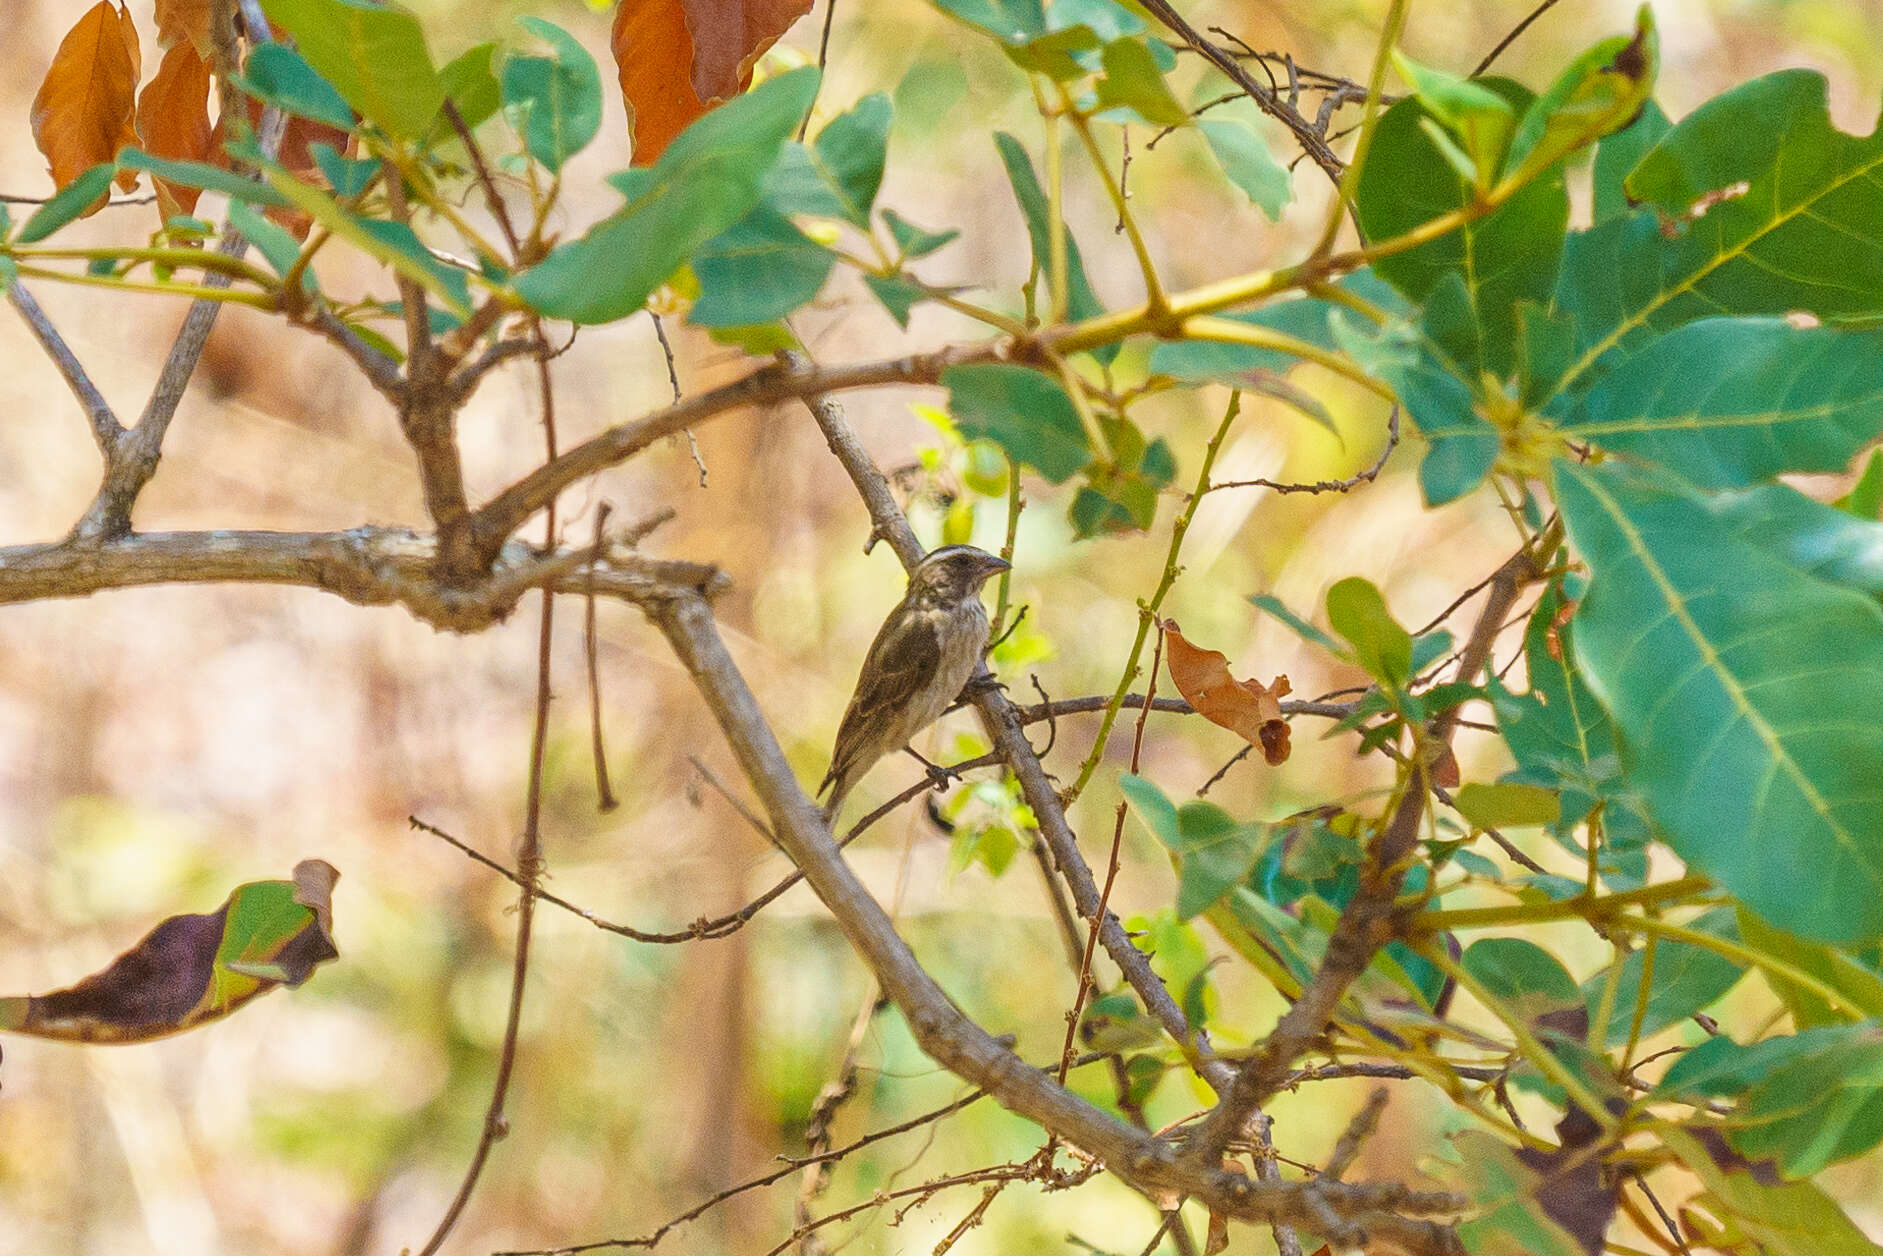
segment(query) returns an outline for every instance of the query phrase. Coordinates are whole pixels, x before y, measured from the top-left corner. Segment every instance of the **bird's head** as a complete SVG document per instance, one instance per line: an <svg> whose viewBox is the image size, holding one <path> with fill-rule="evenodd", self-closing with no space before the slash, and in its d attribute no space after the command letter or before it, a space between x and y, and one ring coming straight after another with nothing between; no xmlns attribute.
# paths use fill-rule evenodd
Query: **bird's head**
<svg viewBox="0 0 1883 1256"><path fill-rule="evenodd" d="M949 545L937 549L925 556L910 575L909 598L929 605L942 606L955 605L977 594L983 583L993 575L1009 569L1010 563L975 547L964 545Z"/></svg>

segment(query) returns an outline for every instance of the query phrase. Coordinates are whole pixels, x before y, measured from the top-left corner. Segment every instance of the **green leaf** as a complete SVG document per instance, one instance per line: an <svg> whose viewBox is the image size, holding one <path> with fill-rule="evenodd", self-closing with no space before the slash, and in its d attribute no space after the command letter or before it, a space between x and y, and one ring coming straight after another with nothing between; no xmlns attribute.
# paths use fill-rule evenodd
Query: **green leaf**
<svg viewBox="0 0 1883 1256"><path fill-rule="evenodd" d="M1125 36L1106 43L1102 52L1103 75L1095 85L1098 104L1109 109L1121 109L1154 126L1181 126L1189 120L1189 112L1173 96L1147 44L1140 39Z"/></svg>
<svg viewBox="0 0 1883 1256"><path fill-rule="evenodd" d="M1838 508L1866 521L1876 521L1883 510L1883 448L1872 451L1857 482L1847 494L1835 503Z"/></svg>
<svg viewBox="0 0 1883 1256"><path fill-rule="evenodd" d="M1615 1048L1628 1040L1645 975L1649 986L1640 1035L1644 1039L1693 1015L1723 998L1745 974L1742 965L1704 946L1663 938L1652 940L1653 969L1648 975L1646 947L1630 952L1623 963L1602 1048ZM1717 908L1704 913L1686 926L1731 943L1740 940L1732 908ZM1603 971L1583 984L1583 998L1593 1023L1609 976Z"/></svg>
<svg viewBox="0 0 1883 1256"><path fill-rule="evenodd" d="M1460 1164L1452 1170L1453 1184L1471 1203L1471 1215L1457 1226L1457 1235L1465 1250L1489 1256L1583 1256L1590 1250L1553 1217L1544 1202L1549 1198L1564 1199L1568 1186L1525 1164L1517 1151L1482 1130L1467 1130L1452 1136ZM1565 1217L1599 1215L1569 1199Z"/></svg>
<svg viewBox="0 0 1883 1256"><path fill-rule="evenodd" d="M1496 179L1518 120L1510 98L1475 80L1461 79L1421 65L1396 50L1392 58L1401 75L1414 89L1415 98L1428 116L1454 135L1468 163L1459 173L1473 179L1479 189L1488 189Z"/></svg>
<svg viewBox="0 0 1883 1256"><path fill-rule="evenodd" d="M1510 370L1514 357L1514 309L1520 301L1546 303L1554 286L1567 223L1568 199L1560 169L1551 169L1523 187L1493 213L1428 242L1375 261L1374 269L1415 303L1425 301L1445 276L1454 275L1463 283L1466 313L1489 369L1499 377ZM1367 240L1377 245L1475 202L1479 194L1470 181L1453 170L1423 124L1433 116L1416 97L1395 103L1382 117L1357 184L1357 212ZM1482 85L1520 109L1532 99L1520 86L1493 78Z"/></svg>
<svg viewBox="0 0 1883 1256"><path fill-rule="evenodd" d="M473 130L494 115L502 106L502 88L493 69L497 44L488 41L473 46L445 65L439 73L444 95L455 104L467 130ZM456 133L448 121L441 119L433 131L434 141Z"/></svg>
<svg viewBox="0 0 1883 1256"><path fill-rule="evenodd" d="M1470 783L1463 786L1455 792L1457 810L1475 826L1483 829L1553 824L1561 815L1562 799L1556 790L1537 785L1512 782L1493 784Z"/></svg>
<svg viewBox="0 0 1883 1256"><path fill-rule="evenodd" d="M1175 807L1157 786L1133 774L1120 777L1120 791L1156 838L1169 849L1179 864L1178 919L1187 920L1217 903L1248 874L1268 843L1268 826L1240 824L1214 803L1194 802Z"/></svg>
<svg viewBox="0 0 1883 1256"><path fill-rule="evenodd" d="M1240 121L1231 119L1200 119L1196 125L1206 139L1209 149L1226 176L1273 222L1278 220L1292 196L1292 177L1272 156L1265 141L1256 129Z"/></svg>
<svg viewBox="0 0 1883 1256"><path fill-rule="evenodd" d="M963 435L969 439L988 438L1000 445L1015 462L1032 466L1053 483L1061 483L1088 465L1093 455L1087 433L1070 398L1058 382L1037 371L1015 364L952 365L943 372L939 382L950 390L950 409Z"/></svg>
<svg viewBox="0 0 1883 1256"><path fill-rule="evenodd" d="M366 0L262 0L266 15L293 37L302 56L363 117L378 124L397 138L416 139L428 133L444 99L444 85L432 62L419 22L410 12L393 4Z"/></svg>
<svg viewBox="0 0 1883 1256"><path fill-rule="evenodd" d="M1102 417L1098 421L1111 453L1110 460L1095 461L1085 469L1086 483L1080 487L1068 512L1077 538L1084 539L1105 533L1147 530L1153 522L1159 495L1175 477L1175 460L1167 441L1161 437L1148 442L1139 428L1126 418Z"/></svg>
<svg viewBox="0 0 1883 1256"><path fill-rule="evenodd" d="M1016 199L1025 218L1035 264L1043 281L1051 285L1051 240L1048 224L1048 201L1023 146L1010 134L998 132L994 138ZM1067 275L1067 315L1074 320L1092 318L1104 311L1090 285L1076 239L1062 223ZM1109 362L1115 358L1118 346L1114 345L1093 352L1102 362Z"/></svg>
<svg viewBox="0 0 1883 1256"><path fill-rule="evenodd" d="M1040 0L935 0L938 7L951 15L980 29L1005 43L1020 44L1046 32L1045 14Z"/></svg>
<svg viewBox="0 0 1883 1256"><path fill-rule="evenodd" d="M1883 1142L1883 1026L1874 1023L1823 1031L1815 1050L1799 1053L1775 1065L1749 1091L1730 1122L1729 1142L1747 1157L1771 1158L1787 1178L1806 1178L1838 1162L1860 1155Z"/></svg>
<svg viewBox="0 0 1883 1256"><path fill-rule="evenodd" d="M565 162L592 140L600 127L602 83L594 60L568 32L550 22L525 15L518 22L554 49L553 57L511 54L503 59L500 78L502 102L512 126L518 130L530 155L553 174L560 172Z"/></svg>
<svg viewBox="0 0 1883 1256"><path fill-rule="evenodd" d="M1270 595L1253 595L1248 599L1252 604L1274 616L1304 640L1321 648L1338 658L1346 659L1351 657L1350 651L1313 624L1297 615L1279 600Z"/></svg>
<svg viewBox="0 0 1883 1256"><path fill-rule="evenodd" d="M412 229L404 223L362 217L349 212L321 190L301 182L277 168L263 171L271 186L329 231L437 295L451 312L461 318L470 316L468 279L464 271L443 264L434 257Z"/></svg>
<svg viewBox="0 0 1883 1256"><path fill-rule="evenodd" d="M883 213L883 219L904 258L911 260L922 258L940 249L960 236L960 230L950 229L940 232L930 232L909 222L894 211L885 209Z"/></svg>
<svg viewBox="0 0 1883 1256"><path fill-rule="evenodd" d="M267 43L253 48L236 83L246 91L293 114L349 131L357 121L354 112L342 95L294 49L279 43Z"/></svg>
<svg viewBox="0 0 1883 1256"><path fill-rule="evenodd" d="M1858 450L1883 432L1883 332L1796 327L1779 318L1706 318L1674 329L1614 368L1585 393L1564 429L1604 447L1663 464L1700 487L1734 487L1772 478L1784 472L1842 470Z"/></svg>
<svg viewBox="0 0 1883 1256"><path fill-rule="evenodd" d="M283 207L290 204L289 199L267 184L208 163L158 157L134 148L126 148L118 155L121 168L139 170L173 182L219 192L236 200L269 207Z"/></svg>
<svg viewBox="0 0 1883 1256"><path fill-rule="evenodd" d="M921 287L898 275L882 276L866 274L862 277L866 286L902 328L908 328L910 310L913 306L929 298L929 293Z"/></svg>
<svg viewBox="0 0 1883 1256"><path fill-rule="evenodd" d="M738 222L759 203L764 176L809 107L819 79L816 68L807 66L781 75L705 114L674 139L653 166L629 170L610 177L628 204L577 239L563 243L515 281L518 292L541 313L579 323L602 323L631 315L700 246Z"/></svg>
<svg viewBox="0 0 1883 1256"><path fill-rule="evenodd" d="M117 168L115 164L107 162L90 167L38 208L24 223L15 242L21 244L35 243L46 238L81 215L93 202L106 195Z"/></svg>
<svg viewBox="0 0 1883 1256"><path fill-rule="evenodd" d="M1673 125L1655 101L1649 100L1632 124L1604 138L1598 146L1594 166L1594 222L1599 223L1630 213L1633 207L1626 194L1624 181L1647 153L1653 149Z"/></svg>
<svg viewBox="0 0 1883 1256"><path fill-rule="evenodd" d="M1564 379L1574 387L1610 354L1626 357L1661 332L1697 318L1810 311L1828 320L1883 314L1883 132L1860 138L1837 131L1828 117L1824 77L1808 71L1781 71L1721 94L1676 124L1635 167L1624 183L1628 196L1660 212L1612 218L1575 238L1565 254L1556 306L1576 319L1582 352Z"/></svg>
<svg viewBox="0 0 1883 1256"><path fill-rule="evenodd" d="M1516 1008L1529 1023L1550 1012L1580 1005L1583 997L1572 977L1552 955L1536 944L1519 938L1486 938L1473 943L1463 952L1462 966L1494 996Z"/></svg>
<svg viewBox="0 0 1883 1256"><path fill-rule="evenodd" d="M1749 1164L1727 1155L1724 1145L1711 1145L1689 1129L1667 1128L1661 1139L1707 1188L1700 1200L1769 1256L1876 1256L1879 1250L1824 1191L1809 1183L1776 1181L1768 1166Z"/></svg>
<svg viewBox="0 0 1883 1256"><path fill-rule="evenodd" d="M253 244L277 273L285 277L299 259L301 246L290 232L269 220L242 201L231 200L228 210L229 224ZM301 283L305 290L312 291L316 288L312 267L302 270Z"/></svg>
<svg viewBox="0 0 1883 1256"><path fill-rule="evenodd" d="M732 326L769 322L785 316L815 298L835 262L835 254L799 231L789 220L762 204L738 223L707 242L694 253L692 264L703 293L689 314L688 321L701 326Z"/></svg>
<svg viewBox="0 0 1883 1256"><path fill-rule="evenodd" d="M350 200L362 194L382 168L380 163L373 160L354 160L346 158L329 143L313 143L309 148L319 170L328 181L335 196L342 200Z"/></svg>
<svg viewBox="0 0 1883 1256"><path fill-rule="evenodd" d="M1771 922L1808 938L1842 943L1883 937L1883 819L1883 727L1872 714L1883 706L1883 610L1871 599L1807 576L1724 529L1697 499L1616 470L1593 470L1557 463L1554 489L1572 541L1592 571L1592 585L1576 616L1575 653L1580 670L1615 721L1631 786L1639 789L1675 851Z"/></svg>
<svg viewBox="0 0 1883 1256"><path fill-rule="evenodd" d="M1635 34L1602 40L1572 62L1546 91L1533 100L1519 123L1506 160L1506 178L1520 178L1563 160L1566 156L1626 126L1637 117L1650 98L1659 69L1659 37L1652 10L1645 2L1638 10Z"/></svg>
<svg viewBox="0 0 1883 1256"><path fill-rule="evenodd" d="M1411 638L1406 629L1393 617L1377 587L1360 577L1347 577L1328 589L1326 600L1329 624L1353 646L1355 658L1368 673L1390 687L1403 687L1411 673Z"/></svg>
<svg viewBox="0 0 1883 1256"><path fill-rule="evenodd" d="M832 120L820 131L811 152L816 167L843 207L843 216L854 225L867 230L871 210L882 181L893 111L889 96L879 92L864 97L852 109Z"/></svg>

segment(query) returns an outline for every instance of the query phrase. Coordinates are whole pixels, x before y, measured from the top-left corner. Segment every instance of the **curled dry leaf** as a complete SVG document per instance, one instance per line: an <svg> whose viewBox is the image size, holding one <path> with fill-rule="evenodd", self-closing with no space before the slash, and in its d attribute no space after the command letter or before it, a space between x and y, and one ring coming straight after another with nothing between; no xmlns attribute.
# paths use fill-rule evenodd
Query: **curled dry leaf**
<svg viewBox="0 0 1883 1256"><path fill-rule="evenodd" d="M632 123L634 140L632 164L640 167L654 162L672 139L711 107L747 89L756 60L811 6L812 0L620 0L610 38L621 89Z"/></svg>
<svg viewBox="0 0 1883 1256"><path fill-rule="evenodd" d="M1180 694L1205 718L1232 731L1262 749L1266 761L1272 766L1282 764L1290 754L1289 727L1283 716L1279 700L1292 690L1285 674L1266 686L1255 680L1236 681L1230 674L1226 657L1219 652L1198 647L1183 637L1175 620L1162 621L1168 670Z"/></svg>
<svg viewBox="0 0 1883 1256"><path fill-rule="evenodd" d="M208 93L211 75L209 64L190 42L178 42L166 52L152 81L143 89L137 104L136 130L143 149L159 157L206 162L211 156L211 127L208 115ZM193 211L201 190L155 178L160 210L164 218Z"/></svg>
<svg viewBox="0 0 1883 1256"><path fill-rule="evenodd" d="M279 985L298 986L321 964L338 956L333 942L330 897L339 872L320 859L298 863L290 880L261 881L238 886L216 912L169 917L105 968L69 988L44 995L0 998L0 1030L60 1040L111 1043L144 1041L180 1032L222 1017Z"/></svg>
<svg viewBox="0 0 1883 1256"><path fill-rule="evenodd" d="M88 168L114 160L121 148L136 143L133 122L141 63L137 34L126 11L104 0L84 13L63 38L34 100L29 121L37 145L48 161L55 185L62 190ZM136 181L136 172L127 172L118 178L126 189ZM86 213L96 212L105 202L103 195Z"/></svg>

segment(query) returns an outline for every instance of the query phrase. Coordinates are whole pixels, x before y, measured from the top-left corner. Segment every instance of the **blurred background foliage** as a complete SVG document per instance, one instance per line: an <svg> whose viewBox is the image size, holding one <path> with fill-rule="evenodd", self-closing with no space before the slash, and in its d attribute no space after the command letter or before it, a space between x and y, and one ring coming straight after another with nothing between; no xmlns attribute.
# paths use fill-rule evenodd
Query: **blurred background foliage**
<svg viewBox="0 0 1883 1256"><path fill-rule="evenodd" d="M415 814L504 859L520 826L534 651L533 615L477 637L442 636L404 616L296 589L167 588L0 611L0 991L47 990L96 968L169 912L209 909L232 886L319 855L343 870L334 903L342 962L224 1023L166 1042L109 1050L9 1039L0 1084L0 1253L389 1253L430 1231L475 1140L502 1031L514 897L510 885L405 822ZM449 1250L475 1252L637 1235L792 1152L871 992L864 970L801 887L728 939L648 948L544 909L506 1138ZM602 500L633 516L670 503L680 512L649 548L722 564L736 582L719 609L733 647L806 782L817 780L864 648L902 583L890 552L861 553L868 520L801 408L787 407L702 429L704 480L678 441L567 495L568 536L584 537ZM701 779L693 755L731 781L730 759L667 649L629 607L600 608L608 755L622 808L597 813L581 691L579 618L561 617L545 829L551 889L612 920L665 930L732 909L782 876L784 864ZM324 528L423 520L407 451L384 404L321 343L228 308L139 511L139 526ZM1246 603L1258 591L1312 609L1332 579L1360 573L1382 586L1401 621L1420 624L1504 557L1509 526L1482 497L1427 513L1399 457L1375 485L1344 497L1222 491L1201 505L1166 612L1245 675L1287 673L1304 696L1352 682ZM938 281L997 282L1016 305L1027 246L990 138L996 128L1037 140L1038 120L1015 69L922 3L839 0L820 117L885 87L898 105L883 206L964 236L925 268ZM873 830L849 855L955 999L1032 1059L1056 1055L1073 983L1030 861L1004 829L952 841L912 809ZM1075 542L1062 492L1028 481L1013 588L1029 615L996 660L1017 698L1109 692L1157 575L1178 493L1165 492L1151 533ZM1839 125L1867 134L1883 80L1878 0L1661 0L1662 103L1674 117L1730 85L1787 65L1824 71ZM1212 174L1200 138L1181 134L1132 160L1131 191L1163 273L1178 288L1301 253L1321 220L1327 184L1304 164L1289 211L1273 225ZM12 543L62 535L95 487L96 452L56 375L16 319L0 316L0 536ZM850 415L907 492L921 536L999 546L1005 524L1004 471L937 422L936 393L882 390L847 398ZM1338 435L1260 396L1221 457L1216 477L1339 478L1371 463L1385 439L1379 403L1310 367L1296 377L1329 407ZM1103 1178L1071 1195L1009 1190L954 1251L1139 1251L1158 1221L1143 1200ZM646 318L584 331L556 368L564 445L669 398L667 369ZM875 1145L839 1166L818 1209L1035 1149L1034 1128L984 1103L934 1128ZM171 302L46 286L37 294L114 400L142 395L183 311ZM1384 3L1186 4L1190 18L1335 75L1363 76ZM0 57L0 192L43 196L48 181L27 129L28 102L71 13L51 0L14 0ZM859 1091L836 1118L838 1143L961 1096L888 1013L871 1018L858 1048ZM1386 782L1381 766L1301 728L1286 766L1238 765L1211 795L1235 814L1270 817ZM975 333L948 311L924 305L901 332L849 277L797 323L820 361L877 358ZM532 379L521 369L480 392L461 428L474 498L496 488L540 449ZM1169 861L1134 822L1116 902L1159 942L1159 964L1180 988L1222 948L1174 921ZM1524 0L1415 5L1405 47L1420 62L1465 73L1531 6ZM606 15L576 2L486 5L417 0L440 61L533 12L566 25L606 64ZM1562 0L1507 53L1499 69L1539 85L1598 32L1627 29L1633 0ZM790 1230L796 1177L735 1200L667 1239L663 1251L762 1253ZM1153 716L1143 772L1176 798L1195 790L1240 744L1202 720ZM1099 190L1074 167L1068 211L1101 298L1130 300L1136 273ZM1279 1097L1271 1109L1286 1154L1323 1157L1367 1088L1355 1080ZM1456 1118L1445 1103L1407 1083L1358 1169L1400 1175ZM572 234L614 204L599 176L627 164L626 123L611 92L601 138L568 168L561 227ZM835 1231L860 1251L929 1251L974 1202L951 1196ZM1212 968L1211 1025L1220 1045L1246 1044L1269 1027L1280 1002L1246 967ZM1154 399L1136 417L1174 448L1185 485L1222 398L1209 391ZM1883 1159L1874 1153L1826 1176L1861 1225L1883 1238ZM738 352L677 327L680 384L691 393L740 371ZM1090 840L1108 828L1127 737L1073 815ZM1069 775L1089 745L1093 716L1063 718L1049 766ZM1581 973L1601 956L1586 931L1564 924L1537 935ZM1003 812L998 785L973 785L943 806L964 825ZM973 720L954 716L930 734L929 757L978 753ZM1192 1112L1200 1097L1172 1076L1150 1096L1153 1127ZM773 67L814 59L823 4L768 57ZM73 228L73 243L123 238L132 209L113 209ZM853 811L919 778L900 760L874 772ZM1745 982L1725 1010L1753 1025L1774 1005L1764 987ZM1501 766L1467 736L1466 775L1488 780ZM1237 1250L1271 1250L1266 1232L1237 1229Z"/></svg>

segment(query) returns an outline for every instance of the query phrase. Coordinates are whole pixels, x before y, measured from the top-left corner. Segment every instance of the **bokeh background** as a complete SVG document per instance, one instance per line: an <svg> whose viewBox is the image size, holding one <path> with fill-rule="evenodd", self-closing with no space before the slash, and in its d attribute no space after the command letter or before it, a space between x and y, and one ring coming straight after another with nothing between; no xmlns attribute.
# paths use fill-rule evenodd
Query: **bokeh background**
<svg viewBox="0 0 1883 1256"><path fill-rule="evenodd" d="M214 1027L150 1045L95 1050L9 1038L0 1070L0 1253L390 1254L424 1239L455 1188L483 1116L508 994L514 898L507 883L405 822L414 814L505 860L520 827L534 674L535 610L469 638L305 590L179 586L0 609L0 991L45 991L96 969L166 914L210 909L233 887L319 855L343 870L334 905L343 960ZM815 900L799 888L727 940L640 946L543 909L506 1137L448 1251L478 1252L634 1236L800 1148L805 1117L842 1056L872 987ZM583 538L601 501L627 519L670 505L679 513L645 548L723 565L734 584L718 608L733 649L807 783L817 780L864 648L902 584L891 554L862 554L867 518L800 406L720 418L697 433L704 483L680 441L567 494L568 535ZM738 789L729 755L659 637L629 607L600 608L607 755L623 806L599 814L589 758L578 605L560 608L545 833L551 888L608 918L667 930L737 906L787 870L692 766L694 756ZM136 516L140 528L321 527L424 522L411 459L385 406L324 343L227 310ZM1308 695L1351 681L1246 604L1263 591L1311 613L1330 581L1357 572L1379 583L1404 622L1422 623L1502 559L1510 527L1483 495L1440 512L1422 511L1403 455L1374 486L1341 498L1223 492L1202 505L1166 612L1246 674L1286 673ZM964 237L922 268L931 281L994 282L1009 306L1026 274L1025 238L988 137L994 128L1039 137L1020 78L995 54L916 0L839 0L821 112L891 89L899 110L882 206ZM878 827L850 856L958 1002L1033 1059L1056 1055L1073 984L1031 860L954 868L948 837L911 810ZM1004 679L1065 697L1110 691L1162 561L1179 495L1167 494L1152 534L1074 543L1060 492L1028 482L1014 591L1031 608ZM1883 80L1883 5L1873 0L1662 0L1663 103L1675 117L1725 87L1782 66L1822 69L1841 125L1868 133ZM1132 196L1175 287L1294 257L1321 220L1326 180L1304 164L1291 211L1271 225L1213 176L1199 143L1180 135L1133 159ZM88 431L54 371L9 310L0 320L0 544L60 537L89 500L99 467ZM922 406L939 393L886 389L844 401L933 543L950 509L983 545L998 546L1005 507L974 495ZM1380 408L1306 371L1344 432L1338 440L1274 401L1251 397L1218 476L1339 477L1369 463L1384 441ZM1063 1196L1009 1189L955 1251L1139 1251L1158 1222L1144 1201L1104 1180ZM39 285L35 292L121 413L136 413L183 311L177 302ZM668 375L648 319L585 331L555 367L564 445L667 400ZM1031 1153L1038 1132L985 1103L933 1129L880 1144L838 1168L818 1211L933 1175ZM1314 68L1364 77L1383 2L1187 3L1185 12ZM0 192L31 197L49 190L26 120L32 94L77 4L10 0L0 54ZM1238 814L1271 817L1380 784L1381 770L1303 724L1284 768L1239 765L1211 795ZM839 1143L960 1095L887 1012L858 1039L859 1088L835 1125ZM975 333L952 315L921 309L905 334L842 276L798 327L820 360L873 359ZM520 367L486 384L461 428L475 497L528 468L542 447L531 376ZM1414 5L1406 47L1419 60L1465 72L1525 13L1528 0ZM439 61L535 12L568 26L605 62L607 14L576 3L420 3ZM798 1178L736 1199L666 1239L662 1251L761 1254L789 1233ZM1501 62L1535 87L1590 40L1629 25L1625 0L1561 0ZM1133 822L1116 902L1164 938L1166 963L1195 967L1222 944L1169 926L1169 865ZM1232 735L1195 720L1152 718L1144 771L1175 797L1191 792L1237 749ZM857 1251L930 1251L979 1198L974 1189L822 1232ZM1453 1119L1431 1092L1401 1083L1361 1171L1405 1176ZM1324 1157L1365 1087L1326 1082L1274 1104L1280 1150L1310 1164ZM1135 273L1096 184L1078 173L1069 206L1101 296L1135 300ZM611 98L600 139L569 168L560 224L573 233L614 203L599 176L627 164L625 117ZM1233 962L1214 969L1218 1042L1248 1042L1271 1024L1279 1001ZM1186 486L1223 396L1208 391L1143 406L1139 421L1172 441ZM750 362L669 319L686 391L731 378ZM1074 814L1094 863L1103 857L1126 736ZM1874 1156L1830 1175L1862 1224L1883 1238L1883 1168ZM108 210L73 230L75 239L134 241L156 224L149 206ZM1063 719L1049 766L1070 776L1096 727L1091 716ZM1152 1097L1153 1123L1185 1116L1199 1097L1175 1076ZM822 5L773 54L773 63L814 58ZM956 715L932 735L932 756L972 751L973 721ZM1605 952L1567 926L1546 939L1585 973ZM876 800L918 777L906 760L881 766L857 797ZM1754 1025L1771 1000L1748 980L1724 1012ZM1487 779L1504 765L1467 739L1465 773ZM326 283L390 289L381 274L341 267ZM150 0L131 0L152 68ZM1235 1251L1271 1251L1266 1234L1238 1230Z"/></svg>

